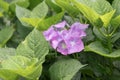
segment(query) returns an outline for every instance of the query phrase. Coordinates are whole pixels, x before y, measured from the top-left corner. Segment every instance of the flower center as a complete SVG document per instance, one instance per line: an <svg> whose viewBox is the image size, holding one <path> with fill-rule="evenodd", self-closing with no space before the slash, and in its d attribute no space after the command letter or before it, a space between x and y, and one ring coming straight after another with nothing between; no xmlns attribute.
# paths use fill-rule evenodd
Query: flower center
<svg viewBox="0 0 120 80"><path fill-rule="evenodd" d="M63 49L67 48L65 47L67 46L63 43L61 44Z"/></svg>
<svg viewBox="0 0 120 80"><path fill-rule="evenodd" d="M72 46L76 45L75 44L74 40L73 42L72 40L70 44L72 45L70 46Z"/></svg>

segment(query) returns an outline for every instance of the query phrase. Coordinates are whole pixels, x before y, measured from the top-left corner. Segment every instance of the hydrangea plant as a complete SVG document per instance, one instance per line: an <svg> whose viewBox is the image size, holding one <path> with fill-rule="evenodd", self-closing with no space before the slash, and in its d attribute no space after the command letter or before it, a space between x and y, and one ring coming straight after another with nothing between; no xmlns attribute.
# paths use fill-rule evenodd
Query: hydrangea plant
<svg viewBox="0 0 120 80"><path fill-rule="evenodd" d="M120 0L0 0L0 80L120 80Z"/></svg>
<svg viewBox="0 0 120 80"><path fill-rule="evenodd" d="M84 48L84 44L82 40L82 38L86 36L85 29L88 28L88 24L82 24L78 22L76 22L70 26L69 27L68 23L65 21L62 22L55 25L52 25L47 31L43 31L45 32L43 33L47 41L49 41L51 46L59 52L64 55L72 54L78 52L82 51Z"/></svg>

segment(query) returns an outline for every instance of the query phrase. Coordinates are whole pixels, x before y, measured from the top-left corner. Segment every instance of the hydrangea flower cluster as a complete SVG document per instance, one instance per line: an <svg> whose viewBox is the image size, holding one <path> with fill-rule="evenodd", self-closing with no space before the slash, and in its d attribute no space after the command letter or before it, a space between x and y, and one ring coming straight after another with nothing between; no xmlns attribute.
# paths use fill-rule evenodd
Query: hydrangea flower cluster
<svg viewBox="0 0 120 80"><path fill-rule="evenodd" d="M73 53L82 51L84 49L84 45L82 39L85 35L86 37L85 29L88 28L88 24L82 24L78 22L75 23L70 26L68 25L66 21L62 21L62 22L55 25L52 25L48 30L43 32L44 35L47 41L49 41L51 46L55 49L57 49L57 51L64 55L72 54Z"/></svg>

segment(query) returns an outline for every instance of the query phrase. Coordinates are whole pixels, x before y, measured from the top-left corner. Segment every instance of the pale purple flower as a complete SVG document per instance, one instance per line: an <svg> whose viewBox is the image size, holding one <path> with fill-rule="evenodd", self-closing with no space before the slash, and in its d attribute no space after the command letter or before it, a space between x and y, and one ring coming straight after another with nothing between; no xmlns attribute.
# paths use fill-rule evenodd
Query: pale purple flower
<svg viewBox="0 0 120 80"><path fill-rule="evenodd" d="M43 33L47 41L49 41L51 45L54 49L57 49L57 51L64 55L66 55L82 51L84 49L84 45L82 39L85 35L86 37L85 29L88 28L88 24L82 24L78 22L77 22L73 24L71 25L73 26L68 27L71 29L66 29L65 25L66 26L69 26L66 21L64 21L58 24L54 25L52 25L47 31L43 31L45 32Z"/></svg>
<svg viewBox="0 0 120 80"><path fill-rule="evenodd" d="M60 31L65 27L66 23L66 21L64 21L55 25L52 25L47 31L43 31L45 32L43 33L47 41L50 41L51 46L55 49L57 48L58 43L62 40L61 36L60 36L58 31Z"/></svg>

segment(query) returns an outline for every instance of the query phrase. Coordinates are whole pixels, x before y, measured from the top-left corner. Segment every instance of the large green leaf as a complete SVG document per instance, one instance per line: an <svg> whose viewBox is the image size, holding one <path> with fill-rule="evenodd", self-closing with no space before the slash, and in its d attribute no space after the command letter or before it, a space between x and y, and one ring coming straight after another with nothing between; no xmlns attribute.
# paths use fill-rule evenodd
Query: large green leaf
<svg viewBox="0 0 120 80"><path fill-rule="evenodd" d="M79 14L79 10L75 8L75 7L71 5L69 1L59 0L55 0L56 4L58 5L65 10L72 16L75 16Z"/></svg>
<svg viewBox="0 0 120 80"><path fill-rule="evenodd" d="M31 58L38 58L41 64L42 63L43 63L45 57L48 53L48 45L45 39L44 38L43 34L41 33L43 32L40 32L36 29L34 29L26 38L17 48L17 54L20 55L25 56Z"/></svg>
<svg viewBox="0 0 120 80"><path fill-rule="evenodd" d="M11 48L0 48L0 80L2 78L4 80L16 80L17 78L17 74L14 73L6 69L4 69L1 67L1 63L5 60L9 58L10 56L14 56L15 54L15 49Z"/></svg>
<svg viewBox="0 0 120 80"><path fill-rule="evenodd" d="M38 63L38 59L34 58L30 59L26 57L22 56L12 56L14 57L9 57L8 59L3 61L1 64L3 69L11 71L23 77L30 79L35 79L39 78L39 76L41 73L42 69L42 65L41 64L35 65Z"/></svg>
<svg viewBox="0 0 120 80"><path fill-rule="evenodd" d="M101 26L102 24L100 19L99 18L100 15L91 8L88 6L84 4L77 1L73 0L74 5L77 7L80 12L82 12L85 17L95 26ZM91 14L92 14L92 15L91 16Z"/></svg>
<svg viewBox="0 0 120 80"><path fill-rule="evenodd" d="M105 0L76 0L88 6L97 12L97 13L102 15L111 11L112 9L113 11L113 9L109 2Z"/></svg>
<svg viewBox="0 0 120 80"><path fill-rule="evenodd" d="M14 56L15 54L15 49L13 48L0 48L0 62L1 62L6 59L8 59L9 56Z"/></svg>
<svg viewBox="0 0 120 80"><path fill-rule="evenodd" d="M0 47L3 47L6 43L12 36L14 31L14 28L12 27L6 27L0 31Z"/></svg>
<svg viewBox="0 0 120 80"><path fill-rule="evenodd" d="M16 8L16 15L20 21L24 26L32 26L37 27L38 23L44 18L45 18L46 14L47 16L48 11L48 7L44 1L43 2L39 4L31 11L25 8L18 6Z"/></svg>
<svg viewBox="0 0 120 80"><path fill-rule="evenodd" d="M28 79L33 80L38 79L42 71L42 64L44 61L45 57L48 53L48 47L47 43L44 38L42 33L40 32L36 29L35 29L26 37L25 41L22 42L18 47L16 53L17 51L17 55L15 56L10 57L10 56L6 59L1 62L2 69L4 70L8 70L12 72Z"/></svg>
<svg viewBox="0 0 120 80"><path fill-rule="evenodd" d="M100 17L104 24L103 25L104 27L108 27L113 16L115 12L115 10L114 10L110 11L110 12L105 14L101 16Z"/></svg>
<svg viewBox="0 0 120 80"><path fill-rule="evenodd" d="M86 65L83 65L78 61L74 59L66 58L67 59L63 58L60 60L59 60L52 65L49 70L50 72L50 74L51 80L71 80L75 74L79 71L79 69L85 66Z"/></svg>
<svg viewBox="0 0 120 80"><path fill-rule="evenodd" d="M120 49L116 50L111 53L110 53L108 49L103 46L102 43L101 43L97 41L96 42L92 42L92 43L85 47L85 51L90 51L94 52L99 55L111 58L116 58L120 57Z"/></svg>
<svg viewBox="0 0 120 80"><path fill-rule="evenodd" d="M48 7L46 3L43 1L43 2L39 4L32 10L31 17L36 18L43 18L47 15L48 11Z"/></svg>
<svg viewBox="0 0 120 80"><path fill-rule="evenodd" d="M120 15L120 7L119 3L120 5L120 0L114 0L112 4L112 6L115 10L116 8L116 13L115 14L116 16Z"/></svg>
<svg viewBox="0 0 120 80"><path fill-rule="evenodd" d="M38 27L36 27L40 30L44 30L48 29L51 25L55 24L61 20L64 14L64 12L60 12L62 13L59 13L53 16L43 20L39 22Z"/></svg>
<svg viewBox="0 0 120 80"><path fill-rule="evenodd" d="M21 7L27 8L29 5L29 0L13 0L10 4L10 6L9 7L12 12L15 12L16 5L23 6Z"/></svg>

